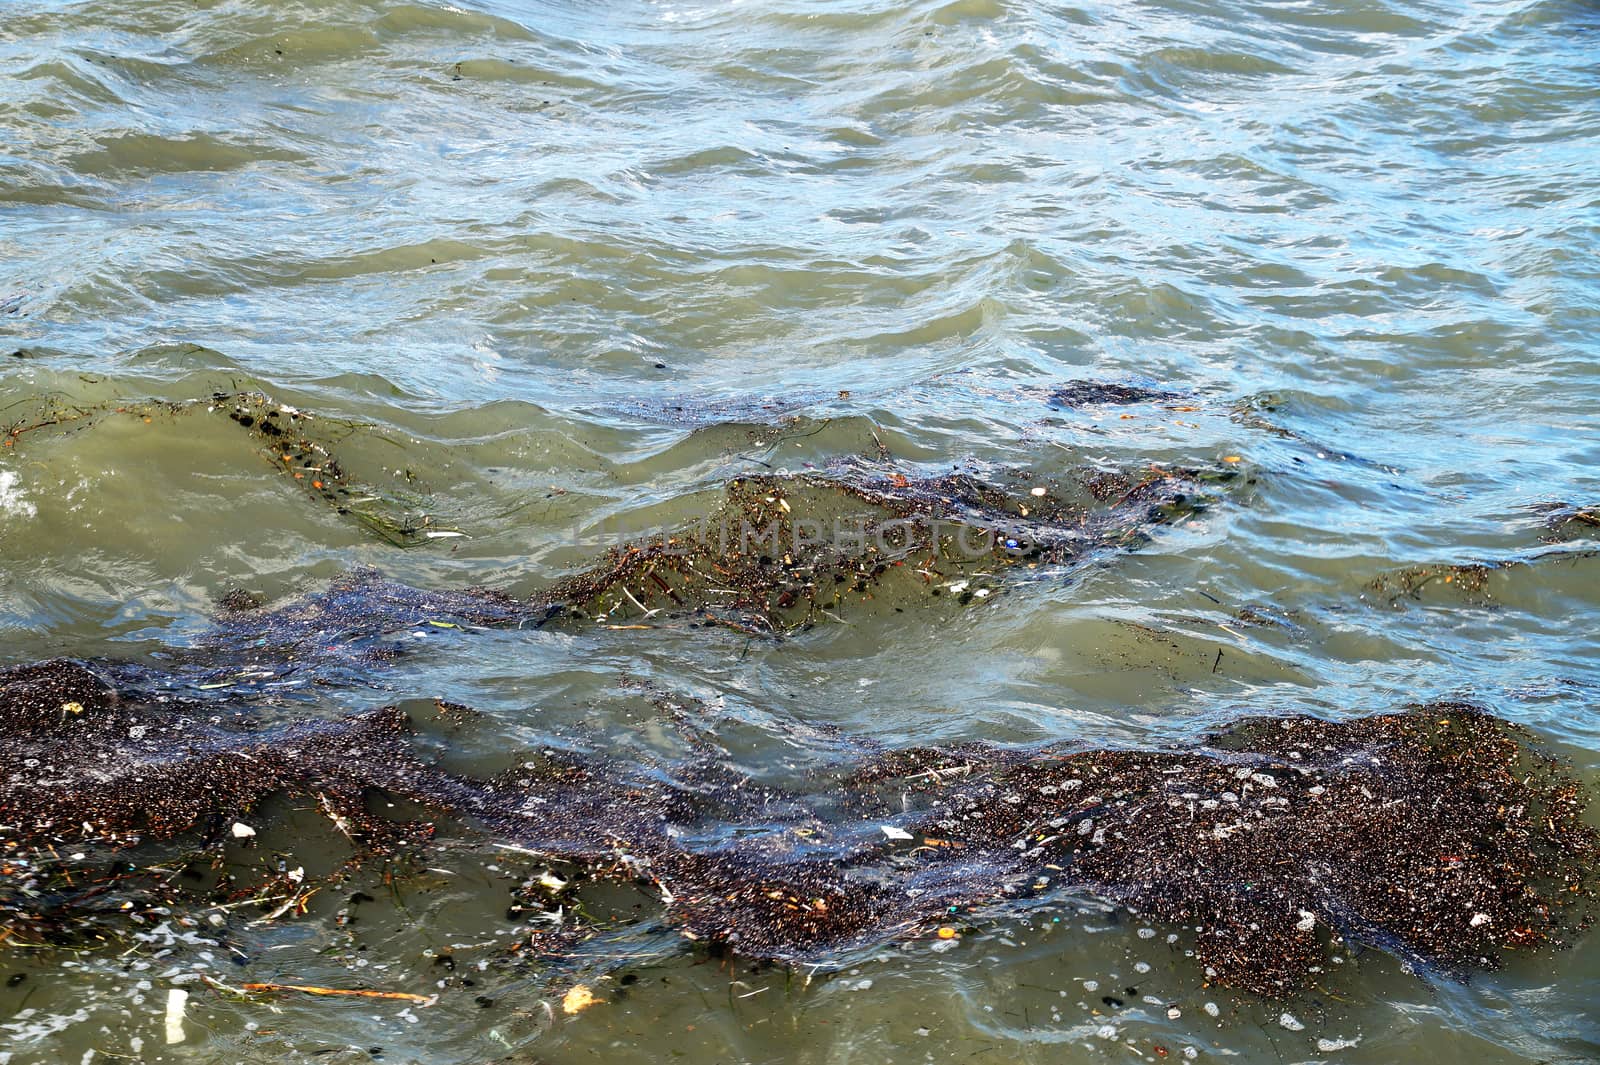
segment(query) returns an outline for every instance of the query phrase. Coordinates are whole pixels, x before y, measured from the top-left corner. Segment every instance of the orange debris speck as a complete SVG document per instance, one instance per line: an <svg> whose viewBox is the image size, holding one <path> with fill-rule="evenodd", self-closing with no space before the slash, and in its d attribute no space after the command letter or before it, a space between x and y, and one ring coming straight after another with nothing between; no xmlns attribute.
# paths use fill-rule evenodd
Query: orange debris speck
<svg viewBox="0 0 1600 1065"><path fill-rule="evenodd" d="M582 984L573 986L565 995L562 1002L563 1012L569 1015L574 1015L602 1000L597 999L589 987Z"/></svg>

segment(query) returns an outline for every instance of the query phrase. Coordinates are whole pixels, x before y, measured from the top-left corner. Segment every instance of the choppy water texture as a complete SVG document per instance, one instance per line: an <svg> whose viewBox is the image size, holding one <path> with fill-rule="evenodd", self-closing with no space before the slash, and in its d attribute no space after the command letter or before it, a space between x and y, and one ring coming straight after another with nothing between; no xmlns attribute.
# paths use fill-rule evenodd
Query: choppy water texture
<svg viewBox="0 0 1600 1065"><path fill-rule="evenodd" d="M602 757L639 775L691 752L773 794L815 794L844 736L877 752L970 744L1183 750L1247 713L1349 719L1424 701L1467 700L1522 726L1591 786L1600 778L1600 518L1600 9L1588 0L1485 2L788 4L12 2L0 5L0 666L62 656L177 682L170 715L217 707L201 728L316 730L394 703L415 722L405 753L452 779L511 780L523 762ZM541 885L570 873L443 818L425 858L349 866L348 821L296 794L247 811L255 837L222 826L139 853L191 896L170 918L95 916L114 943L0 950L0 1061L631 1062L1155 1061L1552 1062L1600 1057L1600 945L1512 956L1494 973L1411 975L1403 942L1366 948L1287 1003L1212 985L1185 929L1111 909L1076 891L952 917L954 937L915 935L793 970L693 952L649 922L662 885ZM926 560L823 598L794 589L793 560L769 561L731 609L707 580L684 605L623 555L559 617L520 613L588 572L620 538L692 527L740 490L872 476L877 504L936 482L1000 538L1032 530L993 519L1075 483L1115 514L1153 469L1206 485L1124 525L1051 524L1042 556ZM302 603L357 568L439 594L359 654L343 652L363 617L285 612L295 646L259 646L272 669L211 668L219 624L234 652L250 645L253 603ZM554 906L605 932L607 956L565 971L510 950L522 928L554 929ZM438 994L436 1002L217 992L212 980ZM205 901L221 874L274 887L265 905ZM182 1044L167 1046L163 1013L172 986L190 990ZM578 978L602 1001L562 1000Z"/></svg>

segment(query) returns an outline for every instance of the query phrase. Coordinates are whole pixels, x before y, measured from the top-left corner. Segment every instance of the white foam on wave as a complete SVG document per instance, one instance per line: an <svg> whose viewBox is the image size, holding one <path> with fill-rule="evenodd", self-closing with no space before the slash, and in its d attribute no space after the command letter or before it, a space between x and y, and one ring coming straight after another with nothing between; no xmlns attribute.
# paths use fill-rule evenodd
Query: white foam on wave
<svg viewBox="0 0 1600 1065"><path fill-rule="evenodd" d="M0 469L0 513L27 518L34 518L37 512L34 504L27 499L19 485L19 478L14 471Z"/></svg>

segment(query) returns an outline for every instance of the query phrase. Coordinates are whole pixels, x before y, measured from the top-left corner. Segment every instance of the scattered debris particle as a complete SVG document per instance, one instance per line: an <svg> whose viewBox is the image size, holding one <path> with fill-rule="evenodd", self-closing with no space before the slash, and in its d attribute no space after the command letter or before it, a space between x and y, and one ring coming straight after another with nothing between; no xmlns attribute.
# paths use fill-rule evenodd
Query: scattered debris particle
<svg viewBox="0 0 1600 1065"><path fill-rule="evenodd" d="M575 1015L603 1000L596 998L592 991L587 985L577 984L568 990L562 999L562 1011L568 1015Z"/></svg>

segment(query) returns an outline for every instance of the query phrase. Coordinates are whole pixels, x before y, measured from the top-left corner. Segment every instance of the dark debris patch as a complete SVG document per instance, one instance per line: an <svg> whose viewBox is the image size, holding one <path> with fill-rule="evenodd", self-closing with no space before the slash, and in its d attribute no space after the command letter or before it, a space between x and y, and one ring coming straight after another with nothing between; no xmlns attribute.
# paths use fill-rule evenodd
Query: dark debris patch
<svg viewBox="0 0 1600 1065"><path fill-rule="evenodd" d="M0 824L24 838L85 837L112 844L169 838L249 811L271 796L288 792L316 796L349 822L377 829L364 812L363 797L369 789L387 788L403 794L427 771L410 753L405 718L392 706L334 721L311 719L269 727L229 704L125 692L88 664L62 659L0 671L0 732L8 740L0 749Z"/></svg>
<svg viewBox="0 0 1600 1065"><path fill-rule="evenodd" d="M1402 608L1407 602L1446 602L1466 607L1489 608L1497 606L1503 596L1514 589L1514 581L1531 575L1536 567L1545 567L1562 562L1575 564L1600 558L1600 548L1576 545L1526 553L1518 557L1467 563L1429 563L1399 567L1381 573L1362 588L1362 599Z"/></svg>
<svg viewBox="0 0 1600 1065"><path fill-rule="evenodd" d="M809 390L798 390L779 394L716 397L703 394L630 399L609 403L602 409L606 412L649 423L695 429L724 425L771 425L783 422L800 411L838 399L838 393Z"/></svg>
<svg viewBox="0 0 1600 1065"><path fill-rule="evenodd" d="M269 608L247 594L229 593L201 645L234 661L245 655L267 665L286 660L333 659L356 662L382 660L398 653L396 645L384 639L398 635L407 639L417 631L497 627L539 627L551 613L549 607L487 588L438 591L424 590L386 579L372 569L358 569L335 578L323 591Z"/></svg>
<svg viewBox="0 0 1600 1065"><path fill-rule="evenodd" d="M1328 958L1325 937L1380 946L1435 972L1451 975L1500 966L1504 951L1569 945L1592 921L1600 838L1584 819L1582 790L1561 765L1532 751L1527 734L1469 705L1441 704L1344 723L1300 717L1246 719L1195 752L1089 751L1049 756L1042 753L916 757L894 772L915 769L937 815L917 828L959 844L957 862L1008 845L1017 849L1019 871L1076 887L1196 932L1196 954L1219 981L1271 996L1291 993L1314 981Z"/></svg>
<svg viewBox="0 0 1600 1065"><path fill-rule="evenodd" d="M761 632L812 624L822 610L842 604L850 589L863 593L889 569L925 560L924 582L933 586L945 563L1070 561L1104 548L1136 545L1147 528L1196 509L1202 484L1228 480L1235 472L1153 467L1140 470L1076 470L1059 483L1032 483L1024 471L954 472L933 477L897 472L891 464L849 461L821 473L736 478L727 485L725 503L692 528L666 532L654 540L615 549L590 572L573 578L547 598L615 618L616 602L599 600L609 590L630 603L656 599L638 613L681 615L685 606L715 623ZM463 534L430 510L425 495L402 488L382 487L352 475L338 456L341 445L364 426L307 412L255 391L216 392L205 400L77 406L47 403L0 430L0 443L13 448L33 431L81 432L110 417L223 417L247 433L265 462L306 495L392 545L414 547ZM762 398L748 411L735 404L707 404L704 423L689 400L682 405L690 424L724 424L742 414L775 414L788 403L805 405L815 397ZM1131 395L1132 385L1093 385L1107 396Z"/></svg>
<svg viewBox="0 0 1600 1065"><path fill-rule="evenodd" d="M729 482L724 503L696 525L610 550L597 566L562 583L550 596L574 614L621 628L695 619L759 635L797 631L889 593L907 600L945 596L963 605L992 594L1000 577L1060 571L1148 540L1150 530L1198 511L1216 485L1237 477L1233 470L1207 471L1154 466L1134 471L1084 469L1059 482L1037 482L1019 470L983 476L963 471L918 479L861 462L848 462L816 475L742 477Z"/></svg>
<svg viewBox="0 0 1600 1065"><path fill-rule="evenodd" d="M1494 602L1491 580L1495 573L1526 564L1517 560L1498 563L1444 563L1422 564L1397 568L1381 574L1368 582L1363 591L1391 606L1399 606L1402 600L1422 601L1425 593L1450 593L1452 597L1468 605L1487 606Z"/></svg>
<svg viewBox="0 0 1600 1065"><path fill-rule="evenodd" d="M1290 995L1317 981L1335 948L1374 944L1429 972L1453 976L1501 965L1507 953L1569 946L1593 919L1600 837L1584 818L1586 795L1565 767L1535 750L1527 733L1466 704L1440 704L1342 723L1303 717L1246 719L1192 750L1001 748L982 744L886 751L839 734L824 738L841 758L807 790L760 787L704 744L680 760L650 764L609 755L538 752L493 780L453 774L418 758L406 718L392 707L342 718L263 725L225 703L145 697L81 662L54 661L0 671L0 829L8 856L54 855L55 866L10 858L0 874L0 934L22 943L62 935L82 913L106 914L61 882L89 877L98 898L139 877L152 840L213 840L272 796L293 796L322 811L362 854L430 846L432 823L393 823L378 795L474 828L488 840L534 852L585 879L635 885L660 899L659 921L690 940L757 960L822 963L879 942L930 933L950 915L1086 892L1192 932L1197 958L1214 980L1269 996ZM572 924L523 940L544 957L574 956L595 932ZM62 859L94 850L93 869Z"/></svg>
<svg viewBox="0 0 1600 1065"><path fill-rule="evenodd" d="M1577 539L1600 537L1600 505L1580 506L1557 502L1548 502L1534 505L1531 509L1541 516L1543 526L1546 531L1543 539L1549 543L1562 543Z"/></svg>
<svg viewBox="0 0 1600 1065"><path fill-rule="evenodd" d="M1060 409L1076 409L1093 406L1120 405L1175 401L1183 398L1183 393L1151 387L1121 383L1086 380L1075 380L1051 391L1047 399L1048 405Z"/></svg>
<svg viewBox="0 0 1600 1065"><path fill-rule="evenodd" d="M630 629L671 625L721 627L764 636L800 631L883 599L889 609L916 603L975 604L1016 580L1053 575L1145 542L1153 529L1201 509L1214 486L1235 476L1232 470L1207 472L1153 467L1131 472L1085 469L1060 482L1040 482L1018 470L991 481L966 472L917 480L868 466L842 466L823 475L739 478L727 485L724 503L694 526L611 550L589 569L525 598L488 588L430 591L386 579L370 568L348 572L312 594L270 605L245 588L222 596L212 625L188 646L164 651L165 673L103 667L113 681L174 698L303 694L331 684L364 684L374 667L429 646L430 640L486 628L538 629L555 621Z"/></svg>
<svg viewBox="0 0 1600 1065"><path fill-rule="evenodd" d="M349 475L334 453L338 441L358 429L357 424L320 417L280 402L260 392L217 393L204 409L212 414L221 413L255 437L264 458L284 476L339 515L355 521L376 536L398 547L415 547L459 532L428 511L421 497L382 488Z"/></svg>
<svg viewBox="0 0 1600 1065"><path fill-rule="evenodd" d="M335 454L339 444L361 428L359 423L316 415L281 402L261 392L217 392L205 400L177 402L154 401L81 405L45 401L26 416L0 427L0 444L7 448L19 447L25 434L42 431L71 432L87 430L107 418L170 418L190 415L224 417L248 433L265 462L303 492L387 542L405 548L461 535L452 525L429 512L424 495L377 486L350 475Z"/></svg>

